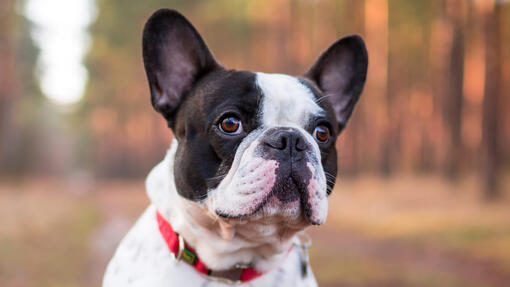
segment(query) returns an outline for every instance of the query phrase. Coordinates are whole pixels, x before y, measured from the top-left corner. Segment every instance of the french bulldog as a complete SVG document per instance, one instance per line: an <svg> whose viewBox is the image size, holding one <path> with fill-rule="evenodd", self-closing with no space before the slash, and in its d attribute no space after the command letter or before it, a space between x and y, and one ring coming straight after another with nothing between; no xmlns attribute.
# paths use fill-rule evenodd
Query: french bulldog
<svg viewBox="0 0 510 287"><path fill-rule="evenodd" d="M186 18L174 10L160 9L148 19L143 32L143 60L149 84L152 107L164 117L173 135L173 142L163 161L153 168L146 181L146 187L151 203L119 245L106 270L102 286L225 286L233 284L244 286L318 286L307 260L306 241L301 232L309 226L323 224L327 216L329 196L333 189L337 172L336 139L345 127L359 98L366 78L368 58L364 42L360 36L352 35L339 39L326 50L302 77L227 69L216 61L198 32Z"/></svg>

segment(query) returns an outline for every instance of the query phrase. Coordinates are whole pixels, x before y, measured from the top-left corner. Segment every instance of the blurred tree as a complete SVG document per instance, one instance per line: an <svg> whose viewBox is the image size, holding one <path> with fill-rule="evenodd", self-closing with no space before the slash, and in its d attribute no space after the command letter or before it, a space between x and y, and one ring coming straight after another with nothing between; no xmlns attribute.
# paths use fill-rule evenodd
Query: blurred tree
<svg viewBox="0 0 510 287"><path fill-rule="evenodd" d="M0 2L0 173L18 174L36 169L35 159L37 151L37 145L38 108L43 100L42 95L37 84L35 69L38 52L30 36L30 24L24 16L17 13L22 9L24 1L7 0Z"/></svg>
<svg viewBox="0 0 510 287"><path fill-rule="evenodd" d="M461 140L461 136L463 96L464 51L464 37L465 1L461 0L449 0L445 2L445 5L447 21L450 26L451 32L451 36L449 58L449 69L447 77L447 87L444 91L442 96L444 104L443 110L445 123L449 131L449 137L445 168L446 174L450 179L457 178L459 171L461 156L463 149L463 144Z"/></svg>
<svg viewBox="0 0 510 287"><path fill-rule="evenodd" d="M485 196L489 199L493 199L500 196L499 181L499 176L502 159L502 155L499 144L500 140L501 123L504 121L501 115L502 108L502 95L501 42L501 5L496 0L494 3L488 4L484 11L485 19L486 49L486 59L485 82L483 105L483 135L484 185L486 192Z"/></svg>
<svg viewBox="0 0 510 287"><path fill-rule="evenodd" d="M378 109L372 116L372 121L376 121L379 123L378 128L381 133L377 141L378 147L375 147L377 157L379 161L379 170L384 174L388 175L391 169L390 162L391 158L390 151L390 140L389 136L390 122L390 116L388 92L388 44L388 28L389 22L388 17L388 1L370 0L365 0L365 25L364 23L367 47L370 52L370 66L368 74L371 80L366 87L366 92L372 94L372 100L377 102Z"/></svg>

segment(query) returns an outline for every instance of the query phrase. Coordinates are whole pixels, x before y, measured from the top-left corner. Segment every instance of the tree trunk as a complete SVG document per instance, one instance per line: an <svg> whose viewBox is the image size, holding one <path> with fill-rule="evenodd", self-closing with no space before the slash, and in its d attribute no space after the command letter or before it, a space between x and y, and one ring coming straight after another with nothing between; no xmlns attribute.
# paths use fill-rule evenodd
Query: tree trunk
<svg viewBox="0 0 510 287"><path fill-rule="evenodd" d="M486 58L485 83L483 103L483 124L482 122L483 134L483 178L486 199L494 199L500 196L499 181L499 174L501 163L501 156L498 137L501 109L501 71L501 37L500 33L501 11L500 5L496 5L485 14L486 50Z"/></svg>
<svg viewBox="0 0 510 287"><path fill-rule="evenodd" d="M389 109L390 105L387 95L388 77L389 34L389 4L387 0L365 0L365 9L364 22L367 48L370 54L370 66L368 74L369 80L364 90L366 95L374 95L371 100L371 107L376 107L380 112L375 113L372 117L366 120L380 123L381 134L370 138L370 149L374 148L373 145L377 145L375 148L379 156L378 165L378 169L382 174L389 175L391 171L391 161L392 155L390 134L391 130L390 113Z"/></svg>
<svg viewBox="0 0 510 287"><path fill-rule="evenodd" d="M444 116L449 132L449 145L445 170L447 177L451 179L457 178L459 171L461 158L461 154L463 149L461 138L461 127L463 91L464 55L464 26L462 1L449 1L447 7L447 14L448 20L451 24L453 34L450 51L450 62L448 72L448 85L446 90L447 94L443 97L444 103Z"/></svg>

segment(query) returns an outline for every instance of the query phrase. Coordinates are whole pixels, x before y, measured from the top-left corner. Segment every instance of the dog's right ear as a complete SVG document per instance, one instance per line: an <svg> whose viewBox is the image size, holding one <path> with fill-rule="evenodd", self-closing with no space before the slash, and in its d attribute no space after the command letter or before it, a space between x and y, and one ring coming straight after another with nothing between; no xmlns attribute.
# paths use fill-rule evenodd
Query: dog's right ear
<svg viewBox="0 0 510 287"><path fill-rule="evenodd" d="M166 9L160 9L151 16L145 25L143 33L143 60L150 88L152 104L155 110L162 114L168 122L169 127L173 128L175 119L175 112L183 99L198 79L220 66L215 60L200 35L188 20L177 11Z"/></svg>

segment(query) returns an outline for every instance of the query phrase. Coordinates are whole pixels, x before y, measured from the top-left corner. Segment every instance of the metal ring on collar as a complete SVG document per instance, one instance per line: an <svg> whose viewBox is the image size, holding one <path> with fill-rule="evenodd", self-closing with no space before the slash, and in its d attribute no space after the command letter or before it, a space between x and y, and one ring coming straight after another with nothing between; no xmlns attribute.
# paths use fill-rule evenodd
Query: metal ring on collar
<svg viewBox="0 0 510 287"><path fill-rule="evenodd" d="M179 261L180 261L184 252L185 248L185 243L183 237L179 234L177 234L178 238L179 245L178 247L178 251L176 256L176 260Z"/></svg>
<svg viewBox="0 0 510 287"><path fill-rule="evenodd" d="M298 242L294 242L294 245L304 248L308 248L312 243L312 241L309 235L303 232L301 232L297 234L296 237L298 240Z"/></svg>

